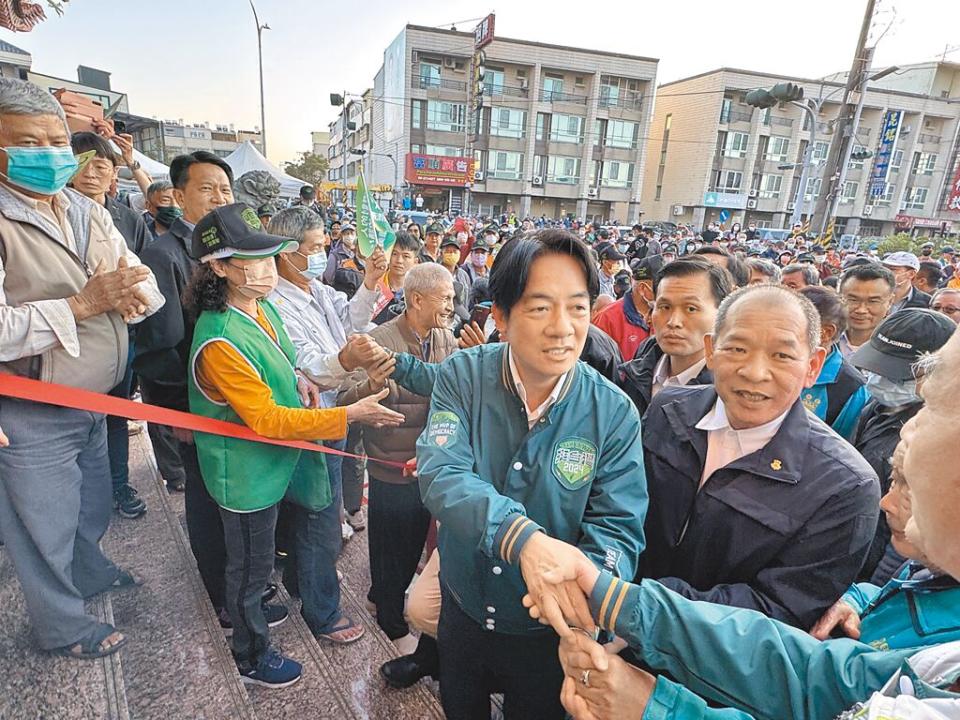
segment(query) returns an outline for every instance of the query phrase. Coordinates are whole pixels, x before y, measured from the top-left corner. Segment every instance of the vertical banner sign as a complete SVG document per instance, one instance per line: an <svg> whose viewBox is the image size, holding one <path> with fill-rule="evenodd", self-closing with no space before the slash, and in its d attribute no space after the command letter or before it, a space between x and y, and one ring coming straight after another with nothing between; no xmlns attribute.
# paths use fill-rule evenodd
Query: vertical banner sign
<svg viewBox="0 0 960 720"><path fill-rule="evenodd" d="M891 110L886 113L882 126L878 147L869 182L869 195L873 198L882 197L886 192L887 179L889 174L889 168L900 132L904 112Z"/></svg>
<svg viewBox="0 0 960 720"><path fill-rule="evenodd" d="M395 242L396 236L386 219L381 208L367 188L362 172L358 175L356 197L358 247L363 257L369 257L379 246L388 256Z"/></svg>
<svg viewBox="0 0 960 720"><path fill-rule="evenodd" d="M948 188L947 203L946 209L949 211L960 212L960 162L958 162L957 170L950 187Z"/></svg>

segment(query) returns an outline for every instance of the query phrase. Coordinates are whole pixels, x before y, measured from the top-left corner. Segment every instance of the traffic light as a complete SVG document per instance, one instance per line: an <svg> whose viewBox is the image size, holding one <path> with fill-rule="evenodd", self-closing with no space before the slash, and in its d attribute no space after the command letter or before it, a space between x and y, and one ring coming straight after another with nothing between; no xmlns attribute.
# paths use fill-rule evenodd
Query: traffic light
<svg viewBox="0 0 960 720"><path fill-rule="evenodd" d="M335 93L330 93L330 102L332 106L339 106L344 104L344 99L342 95Z"/></svg>
<svg viewBox="0 0 960 720"><path fill-rule="evenodd" d="M796 84L792 83L780 83L775 85L770 89L769 94L779 102L799 101L803 99L804 93L803 88Z"/></svg>
<svg viewBox="0 0 960 720"><path fill-rule="evenodd" d="M851 152L850 159L854 161L861 161L869 158L873 156L872 151L867 149L860 150L854 150Z"/></svg>
<svg viewBox="0 0 960 720"><path fill-rule="evenodd" d="M769 108L777 104L778 100L768 91L764 89L757 89L747 92L744 99L747 105L763 109Z"/></svg>

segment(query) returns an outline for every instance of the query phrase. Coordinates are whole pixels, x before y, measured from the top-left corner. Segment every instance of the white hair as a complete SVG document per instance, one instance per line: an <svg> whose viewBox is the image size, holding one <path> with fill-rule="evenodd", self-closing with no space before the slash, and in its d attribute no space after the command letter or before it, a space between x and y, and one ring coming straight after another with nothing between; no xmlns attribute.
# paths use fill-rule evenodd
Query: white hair
<svg viewBox="0 0 960 720"><path fill-rule="evenodd" d="M404 296L409 297L411 293L418 293L422 295L445 287L448 283L452 285L452 277L449 271L441 265L432 262L415 265L406 275L403 284Z"/></svg>
<svg viewBox="0 0 960 720"><path fill-rule="evenodd" d="M23 115L27 116L54 115L62 119L66 128L66 119L64 109L52 94L35 84L14 78L0 78L0 116L7 115Z"/></svg>

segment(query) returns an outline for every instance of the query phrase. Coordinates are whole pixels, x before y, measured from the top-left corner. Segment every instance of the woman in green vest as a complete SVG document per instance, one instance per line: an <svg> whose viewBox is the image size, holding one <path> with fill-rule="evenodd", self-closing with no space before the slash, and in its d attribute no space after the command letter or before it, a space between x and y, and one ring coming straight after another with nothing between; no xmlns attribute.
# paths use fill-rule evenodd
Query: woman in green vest
<svg viewBox="0 0 960 720"><path fill-rule="evenodd" d="M191 255L201 263L185 293L185 305L198 314L187 372L192 413L244 425L267 438L294 440L327 440L345 438L349 421L381 426L401 424L403 416L377 404L383 393L345 408L312 409L302 406L301 397L319 397L295 368L296 354L275 308L265 298L278 283L274 255L297 250L297 242L265 233L254 210L240 203L217 208L202 219L193 231ZM302 666L269 646L269 623L260 601L273 568L274 536L279 502L285 498L318 513L332 502L324 457L319 453L202 433L194 433L199 461L206 488L220 507L227 553L225 574L226 604L233 629L232 648L243 682L281 688L298 681Z"/></svg>

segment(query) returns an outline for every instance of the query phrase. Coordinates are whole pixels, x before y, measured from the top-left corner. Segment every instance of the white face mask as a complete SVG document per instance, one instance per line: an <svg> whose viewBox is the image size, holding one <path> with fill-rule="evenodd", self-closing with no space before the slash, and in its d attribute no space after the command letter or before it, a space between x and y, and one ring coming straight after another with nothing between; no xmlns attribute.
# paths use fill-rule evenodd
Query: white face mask
<svg viewBox="0 0 960 720"><path fill-rule="evenodd" d="M916 381L912 380L898 383L870 371L863 371L867 381L866 386L870 395L885 407L898 407L917 402L921 400L917 393Z"/></svg>

